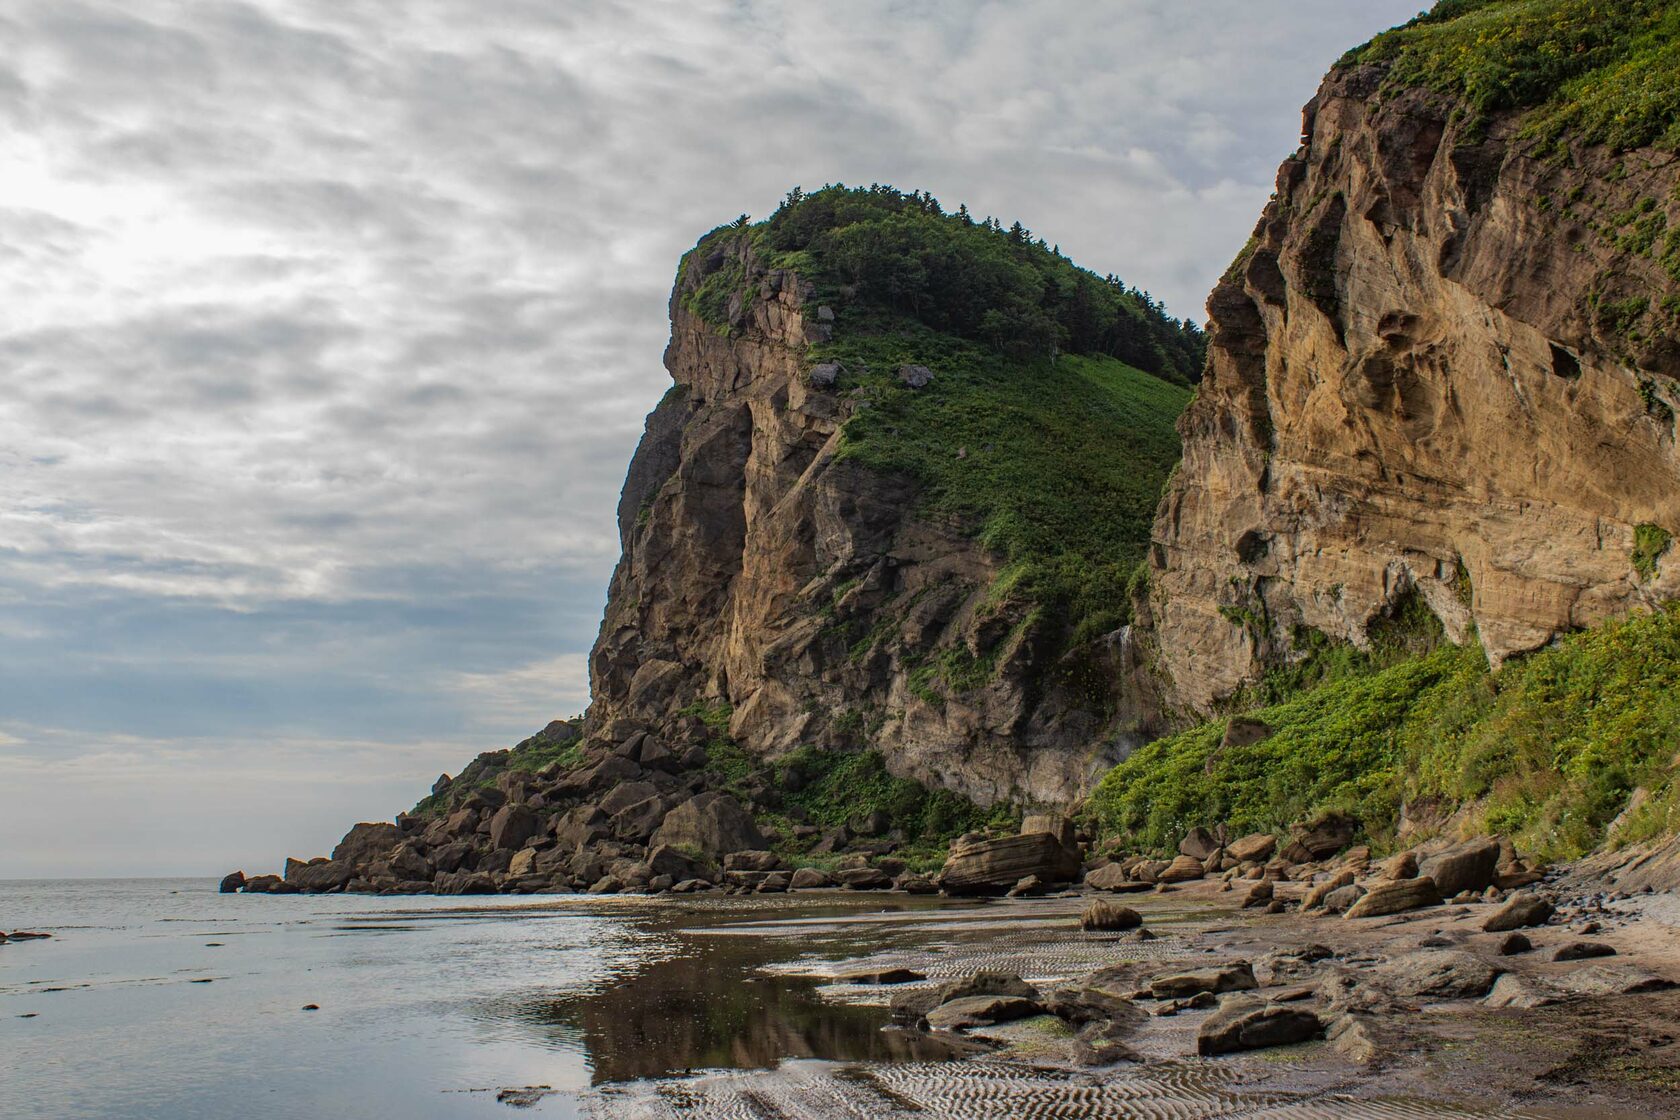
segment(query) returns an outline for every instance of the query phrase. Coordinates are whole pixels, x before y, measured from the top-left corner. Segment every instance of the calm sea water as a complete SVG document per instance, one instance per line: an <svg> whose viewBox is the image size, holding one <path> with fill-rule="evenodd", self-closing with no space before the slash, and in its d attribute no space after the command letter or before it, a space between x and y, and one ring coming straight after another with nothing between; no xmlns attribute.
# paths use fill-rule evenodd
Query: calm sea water
<svg viewBox="0 0 1680 1120"><path fill-rule="evenodd" d="M842 956L872 948L867 929L818 923L813 937L706 936L724 924L881 910L882 896L740 903L717 900L682 905L644 900L398 898L219 895L212 880L0 881L0 929L46 929L53 940L0 945L0 1117L85 1118L421 1118L513 1115L495 1096L498 1088L545 1084L559 1091L537 1106L541 1115L576 1116L591 1085L712 1067L771 1065L786 1057L859 1058L927 1057L913 1037L885 1030L880 1010L823 1005L809 981L766 979L757 967L802 956ZM894 900L894 907L925 907L930 903Z"/></svg>

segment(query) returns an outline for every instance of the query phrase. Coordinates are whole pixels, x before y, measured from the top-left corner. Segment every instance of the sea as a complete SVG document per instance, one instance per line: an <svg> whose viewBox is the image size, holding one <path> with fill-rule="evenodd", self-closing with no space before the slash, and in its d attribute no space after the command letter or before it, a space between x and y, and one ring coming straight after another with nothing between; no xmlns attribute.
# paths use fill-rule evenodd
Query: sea
<svg viewBox="0 0 1680 1120"><path fill-rule="evenodd" d="M420 897L222 895L212 879L0 880L0 931L41 930L51 938L0 944L0 1119L174 1120L510 1117L521 1104L544 1116L583 1116L605 1087L711 1069L771 1067L789 1058L892 1060L935 1057L915 1035L888 1029L883 1008L825 1004L814 980L772 967L803 959L836 959L880 949L893 938L894 924L855 920L894 911L922 913L951 903L894 896L661 899L558 896Z"/></svg>

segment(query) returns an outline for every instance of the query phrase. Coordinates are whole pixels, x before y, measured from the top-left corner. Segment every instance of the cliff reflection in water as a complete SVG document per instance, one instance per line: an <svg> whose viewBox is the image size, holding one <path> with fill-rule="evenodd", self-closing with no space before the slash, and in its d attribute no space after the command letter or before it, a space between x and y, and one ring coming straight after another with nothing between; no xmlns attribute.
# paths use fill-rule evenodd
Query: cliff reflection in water
<svg viewBox="0 0 1680 1120"><path fill-rule="evenodd" d="M943 1060L956 1056L953 1048L918 1032L890 1028L886 1008L848 1005L824 1000L817 992L818 982L807 978L765 975L757 971L763 965L794 959L819 947L804 938L735 934L695 935L672 929L681 951L674 957L645 965L633 974L588 993L549 1003L542 1013L548 1021L582 1035L595 1084L659 1077L695 1070L723 1068L767 1068L789 1058L886 1061ZM831 941L819 948L841 956L869 949L848 936L845 948Z"/></svg>

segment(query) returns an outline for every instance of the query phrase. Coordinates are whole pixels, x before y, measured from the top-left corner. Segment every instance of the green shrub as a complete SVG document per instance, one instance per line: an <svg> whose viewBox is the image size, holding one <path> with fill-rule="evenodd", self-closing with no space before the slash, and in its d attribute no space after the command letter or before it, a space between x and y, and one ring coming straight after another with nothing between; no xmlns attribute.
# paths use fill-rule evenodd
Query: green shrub
<svg viewBox="0 0 1680 1120"><path fill-rule="evenodd" d="M1659 559L1667 552L1673 536L1661 526L1649 522L1636 526L1634 534L1634 544L1631 554L1631 563L1642 579L1648 582L1656 577Z"/></svg>
<svg viewBox="0 0 1680 1120"><path fill-rule="evenodd" d="M1490 671L1479 647L1447 647L1333 680L1251 713L1274 728L1273 736L1252 746L1221 749L1224 721L1211 722L1145 746L1110 771L1091 798L1090 813L1103 831L1141 849L1169 851L1187 828L1225 821L1238 831L1274 831L1329 808L1353 812L1376 844L1390 843L1402 800L1427 796L1476 807L1486 830L1510 833L1522 847L1549 858L1576 857L1603 843L1607 826L1639 785L1653 790L1653 815L1673 804L1675 745L1680 741L1680 603L1570 636L1549 648Z"/></svg>
<svg viewBox="0 0 1680 1120"><path fill-rule="evenodd" d="M1656 143L1669 148L1680 146L1680 5L1671 0L1446 0L1403 27L1382 34L1345 56L1344 63L1387 63L1393 84L1423 86L1460 96L1477 112L1529 110L1527 129L1532 135L1555 136L1567 131L1589 142L1625 149Z"/></svg>

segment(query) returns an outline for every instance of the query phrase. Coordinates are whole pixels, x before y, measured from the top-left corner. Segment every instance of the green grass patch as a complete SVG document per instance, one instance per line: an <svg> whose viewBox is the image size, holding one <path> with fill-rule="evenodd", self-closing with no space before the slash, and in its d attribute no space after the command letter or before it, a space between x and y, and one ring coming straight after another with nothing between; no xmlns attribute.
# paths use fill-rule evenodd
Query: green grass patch
<svg viewBox="0 0 1680 1120"><path fill-rule="evenodd" d="M1576 857L1598 846L1634 788L1652 789L1651 815L1658 817L1672 809L1675 745L1680 739L1680 604L1569 636L1550 648L1490 671L1480 648L1445 646L1379 669L1342 676L1250 713L1273 727L1274 736L1252 746L1221 748L1225 721L1214 721L1147 745L1110 771L1091 798L1090 813L1103 832L1141 850L1168 851L1189 827L1226 822L1237 831L1282 831L1291 823L1333 808L1352 812L1378 847L1391 843L1403 800L1430 796L1476 807L1485 830L1509 834L1523 847L1547 858Z"/></svg>
<svg viewBox="0 0 1680 1120"><path fill-rule="evenodd" d="M1633 566L1643 580L1648 582L1656 577L1659 560L1667 551L1672 541L1672 533L1660 526L1649 522L1635 526L1634 543L1630 558Z"/></svg>
<svg viewBox="0 0 1680 1120"><path fill-rule="evenodd" d="M578 735L567 739L546 729L510 749L488 752L479 755L460 772L445 790L422 799L408 815L420 817L432 817L450 812L474 793L494 786L498 778L505 772L535 773L557 762L562 770L575 766L582 758L582 739Z"/></svg>
<svg viewBox="0 0 1680 1120"><path fill-rule="evenodd" d="M1426 87L1459 96L1479 115L1508 110L1527 110L1526 132L1552 138L1567 133L1620 150L1656 144L1669 149L1680 145L1680 5L1671 0L1444 0L1405 26L1384 33L1344 57L1343 63L1387 63L1392 84Z"/></svg>

